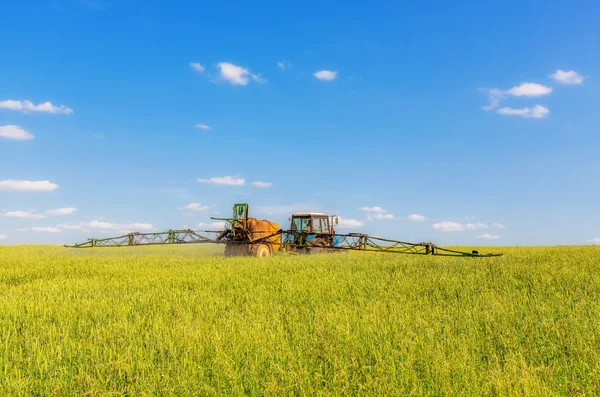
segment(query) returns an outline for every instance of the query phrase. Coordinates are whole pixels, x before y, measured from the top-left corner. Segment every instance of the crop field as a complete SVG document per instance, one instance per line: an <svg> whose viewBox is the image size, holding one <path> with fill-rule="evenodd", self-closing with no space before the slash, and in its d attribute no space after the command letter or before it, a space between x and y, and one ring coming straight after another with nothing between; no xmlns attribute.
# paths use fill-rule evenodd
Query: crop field
<svg viewBox="0 0 600 397"><path fill-rule="evenodd" d="M262 258L226 258L218 255L223 248L198 246L78 250L52 246L0 246L0 395L258 395L554 395L600 395L600 247L539 247L480 249L506 253L501 258L452 258L360 253Z"/></svg>

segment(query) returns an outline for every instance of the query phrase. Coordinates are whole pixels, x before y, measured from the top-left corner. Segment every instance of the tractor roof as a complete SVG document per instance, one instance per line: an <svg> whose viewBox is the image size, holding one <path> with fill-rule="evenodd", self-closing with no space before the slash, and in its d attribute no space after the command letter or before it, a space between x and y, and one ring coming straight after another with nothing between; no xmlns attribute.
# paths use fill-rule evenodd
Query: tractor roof
<svg viewBox="0 0 600 397"><path fill-rule="evenodd" d="M326 216L328 215L322 212L301 212L299 213L295 213L291 215L294 216L312 216L316 215L321 216Z"/></svg>

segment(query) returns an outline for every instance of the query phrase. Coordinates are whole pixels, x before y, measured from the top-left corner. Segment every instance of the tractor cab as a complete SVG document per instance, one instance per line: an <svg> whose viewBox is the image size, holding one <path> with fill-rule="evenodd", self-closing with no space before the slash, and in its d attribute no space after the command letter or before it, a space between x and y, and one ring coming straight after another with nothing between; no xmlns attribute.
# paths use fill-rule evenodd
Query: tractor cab
<svg viewBox="0 0 600 397"><path fill-rule="evenodd" d="M329 216L324 213L313 212L315 213L297 213L292 215L290 229L291 233L287 238L288 242L296 246L306 247L314 249L318 248L323 249L337 246L337 238L335 235L335 227L338 223L338 216Z"/></svg>
<svg viewBox="0 0 600 397"><path fill-rule="evenodd" d="M332 226L330 222L330 217L323 213L299 213L292 215L290 228L292 231L308 233L325 234L332 234Z"/></svg>

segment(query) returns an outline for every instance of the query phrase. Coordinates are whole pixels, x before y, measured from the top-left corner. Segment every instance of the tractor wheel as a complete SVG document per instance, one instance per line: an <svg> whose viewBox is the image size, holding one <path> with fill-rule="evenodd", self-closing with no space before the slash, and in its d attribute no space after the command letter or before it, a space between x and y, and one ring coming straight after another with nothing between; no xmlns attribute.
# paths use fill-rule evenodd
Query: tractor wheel
<svg viewBox="0 0 600 397"><path fill-rule="evenodd" d="M327 244L324 240L318 239L313 243L311 248L310 251L311 254L319 254L326 253L327 251Z"/></svg>
<svg viewBox="0 0 600 397"><path fill-rule="evenodd" d="M272 256L272 252L270 246L266 244L257 244L252 247L252 250L253 256L260 257L268 257Z"/></svg>

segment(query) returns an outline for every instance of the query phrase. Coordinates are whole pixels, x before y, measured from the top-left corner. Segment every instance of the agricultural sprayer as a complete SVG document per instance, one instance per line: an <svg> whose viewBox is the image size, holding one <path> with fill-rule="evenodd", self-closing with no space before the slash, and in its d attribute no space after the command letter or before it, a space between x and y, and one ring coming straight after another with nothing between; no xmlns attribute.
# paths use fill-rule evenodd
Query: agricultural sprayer
<svg viewBox="0 0 600 397"><path fill-rule="evenodd" d="M64 246L76 248L113 247L176 244L225 244L225 256L251 256L264 257L276 254L312 254L333 252L356 251L427 255L476 257L500 256L503 254L481 254L477 251L465 252L439 247L429 242L416 243L393 240L360 233L350 233L344 234L336 233L335 228L339 222L338 216L317 212L296 213L291 216L289 230L281 229L277 223L249 218L249 205L247 203L233 205L233 218L210 218L227 222L225 229L218 231L169 230L164 232L148 233L134 232L119 236L100 239L91 238L87 241L79 244Z"/></svg>

